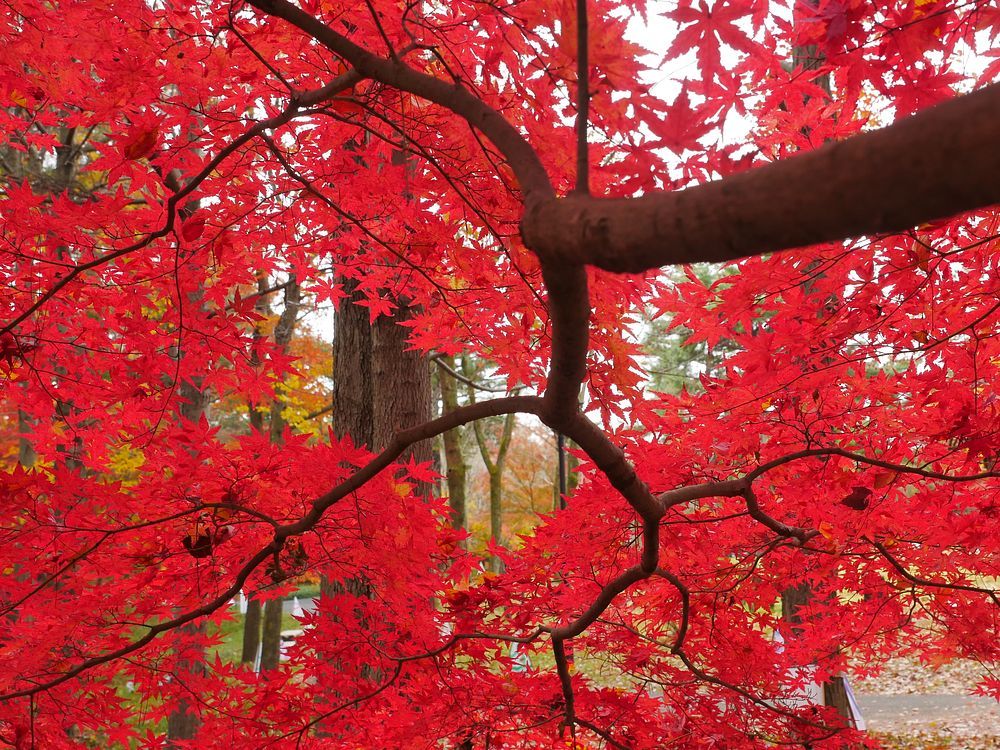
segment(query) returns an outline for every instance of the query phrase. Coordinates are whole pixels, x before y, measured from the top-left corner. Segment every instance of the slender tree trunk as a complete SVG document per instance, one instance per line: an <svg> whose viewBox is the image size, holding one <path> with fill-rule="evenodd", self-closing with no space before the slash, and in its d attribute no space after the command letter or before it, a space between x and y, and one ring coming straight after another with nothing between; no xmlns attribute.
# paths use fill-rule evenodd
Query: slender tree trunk
<svg viewBox="0 0 1000 750"><path fill-rule="evenodd" d="M259 649L261 654L261 671L276 669L280 661L280 632L282 600L270 600L263 605L256 597L251 597L244 620L243 640L241 662L254 664ZM287 352L294 335L296 320L301 308L301 291L295 279L291 277L285 286L284 308L274 330L275 343L282 352ZM286 425L283 415L284 401L278 393L270 405L268 433L272 443L281 443ZM249 420L252 429L260 434L264 432L264 413L252 402L249 406ZM255 304L255 310L264 317L270 315L271 307L265 295L261 294ZM258 292L263 292L268 286L267 274L257 273ZM255 341L261 339L263 335L258 328L254 333Z"/></svg>
<svg viewBox="0 0 1000 750"><path fill-rule="evenodd" d="M459 427L446 432L443 436L449 504L452 512L451 520L453 528L459 529L467 527L467 498L466 494L467 464L461 445L462 431ZM439 378L443 409L444 414L458 409L458 389L454 378L447 372L441 372ZM445 365L454 371L456 363L454 357L449 356L442 358Z"/></svg>
<svg viewBox="0 0 1000 750"><path fill-rule="evenodd" d="M261 645L261 673L277 669L280 663L281 629L283 599L279 598L267 600L263 606ZM275 343L281 353L287 353L294 335L295 327L301 304L301 293L297 282L293 276L288 282L284 294L284 308L275 327L274 334ZM286 422L283 416L284 401L279 390L272 401L270 411L269 432L271 444L282 444Z"/></svg>
<svg viewBox="0 0 1000 750"><path fill-rule="evenodd" d="M18 408L18 431L19 435L18 444L18 461L21 466L25 468L30 468L34 466L36 459L36 455L34 447L28 437L31 432L31 425L27 413Z"/></svg>
<svg viewBox="0 0 1000 750"><path fill-rule="evenodd" d="M173 740L190 740L196 738L201 722L190 701L186 697L181 699L176 709L168 715L167 727L168 747L175 747ZM180 416L189 421L197 422L204 412L207 398L199 383L183 380L178 390L182 401L179 411ZM187 675L200 676L205 674L204 648L198 648L185 658L177 661L177 677L183 682ZM178 628L178 636L182 640L188 637L199 638L207 631L204 622L193 622ZM183 355L178 351L178 357Z"/></svg>
<svg viewBox="0 0 1000 750"><path fill-rule="evenodd" d="M261 649L261 672L271 671L278 668L280 661L280 639L283 603L282 598L274 598L266 601L263 606Z"/></svg>
<svg viewBox="0 0 1000 750"><path fill-rule="evenodd" d="M256 665L258 651L261 647L261 631L263 611L261 600L250 593L243 623L243 633L241 657L241 664ZM270 305L265 294L259 294L267 288L267 275L259 270L256 275L259 295L255 302L255 311L265 319L270 312ZM262 434L264 429L264 415L254 402L248 402L248 418L252 431ZM253 334L254 343L258 342L263 336L260 326L256 324ZM260 363L255 350L252 354L252 361L255 366Z"/></svg>
<svg viewBox="0 0 1000 750"><path fill-rule="evenodd" d="M503 419L496 455L492 455L481 421L473 422L473 428L480 454L487 472L489 481L489 500L490 534L495 544L502 545L504 541L503 532L503 509L502 505L504 469L516 419L516 414L507 414ZM476 399L475 390L472 383L477 374L467 358L463 358L462 371L467 381L467 396L470 403L475 403ZM502 561L496 556L491 556L490 561L491 570L496 573L502 572Z"/></svg>
<svg viewBox="0 0 1000 750"><path fill-rule="evenodd" d="M781 595L783 619L792 625L792 633L797 636L802 633L799 609L808 603L812 596L811 588L805 583L784 590ZM842 677L838 676L823 683L824 704L835 708L842 717L850 719L852 715L846 694L846 686ZM822 55L815 46L802 46L793 48L792 61L793 70L818 70L824 64ZM817 78L816 82L829 96L831 92L829 75L824 75ZM814 7L818 5L818 0L806 0ZM807 286L805 293L809 294L810 290Z"/></svg>
<svg viewBox="0 0 1000 750"><path fill-rule="evenodd" d="M253 665L256 661L257 654L260 647L260 636L262 620L262 603L257 597L251 597L247 604L247 609L244 619L244 626L241 657L241 663Z"/></svg>

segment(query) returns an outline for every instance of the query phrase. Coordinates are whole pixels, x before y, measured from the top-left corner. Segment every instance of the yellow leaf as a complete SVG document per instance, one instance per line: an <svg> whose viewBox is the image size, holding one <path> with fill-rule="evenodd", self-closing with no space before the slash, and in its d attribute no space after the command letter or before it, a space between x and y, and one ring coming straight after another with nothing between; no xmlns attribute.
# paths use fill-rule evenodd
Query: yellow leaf
<svg viewBox="0 0 1000 750"><path fill-rule="evenodd" d="M875 474L873 482L873 488L877 489L886 487L892 484L895 478L895 473L891 472L881 472Z"/></svg>

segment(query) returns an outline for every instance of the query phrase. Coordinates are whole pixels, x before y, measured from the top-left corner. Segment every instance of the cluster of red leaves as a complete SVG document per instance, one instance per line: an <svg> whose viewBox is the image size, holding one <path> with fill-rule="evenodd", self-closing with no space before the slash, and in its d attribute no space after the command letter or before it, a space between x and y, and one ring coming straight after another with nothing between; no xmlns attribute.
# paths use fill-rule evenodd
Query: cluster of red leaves
<svg viewBox="0 0 1000 750"><path fill-rule="evenodd" d="M566 691L552 669L544 629L575 620L638 555L635 517L591 463L567 509L545 520L495 577L480 577L476 560L456 549L443 502L415 499L410 483L429 479L426 466L384 472L339 497L312 526L275 546L274 528L293 524L372 456L344 442L222 435L208 423L176 418L183 383L255 403L272 395L295 362L252 332L257 276L289 273L318 301L338 301L350 279L373 318L392 312L400 298L423 311L411 324L413 346L429 352L472 351L493 361L511 385L542 389L553 338L538 261L519 241L520 187L494 147L457 114L367 78L322 97L313 93L345 73L344 62L289 25L240 3L15 1L0 16L0 133L4 137L0 338L4 444L30 443L38 462L29 473L8 462L0 480L0 741L14 747L163 746L163 719L184 702L200 715L199 747L375 747L456 746L758 748L779 740L837 748L852 737L821 728L828 718L795 702L804 677L791 667L816 662L820 677L903 650L996 663L1000 624L996 597L984 593L1000 568L996 463L1000 450L997 216L986 212L886 237L739 262L715 284L593 272L586 403L657 492L773 468L755 478L756 516L742 497L711 497L673 506L660 525L661 574L627 588L575 642L575 727L564 726ZM653 60L624 34L640 4L590 2L592 191L619 197L706 181L857 133L994 79L1000 15L992 4L928 0L795 2L679 1L664 16L677 35ZM559 192L572 188L574 147L569 88L576 81L574 3L455 2L426 6L313 0L300 6L381 57L392 49L420 72L464 86L508 119L536 150ZM213 627L193 632L180 624L222 621L238 589L275 597L301 572L366 582L376 596L325 596L286 667L265 677L218 659L199 672L185 665L218 643ZM716 353L698 388L652 397L644 393L635 322L651 307ZM798 634L780 622L774 606L783 589L803 583L814 591ZM643 75L659 64L680 70L667 103ZM514 672L509 639L524 638L535 668ZM793 50L812 49L814 69L787 66ZM803 541L760 517L809 532ZM76 174L54 174L70 152Z"/></svg>

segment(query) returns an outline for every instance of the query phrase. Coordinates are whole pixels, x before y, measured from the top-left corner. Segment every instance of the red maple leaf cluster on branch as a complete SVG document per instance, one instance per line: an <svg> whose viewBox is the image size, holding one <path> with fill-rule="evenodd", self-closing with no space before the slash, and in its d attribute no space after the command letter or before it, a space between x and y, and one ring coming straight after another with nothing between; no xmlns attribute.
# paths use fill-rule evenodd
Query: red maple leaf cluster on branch
<svg viewBox="0 0 1000 750"><path fill-rule="evenodd" d="M839 748L866 741L832 709L803 701L803 685L911 652L933 661L967 657L984 665L982 693L997 695L1000 546L1000 213L1000 90L996 50L1000 13L989 1L679 0L668 9L629 0L409 4L379 0L217 0L194 2L11 0L0 13L0 405L0 744L11 747L570 748ZM465 404L428 420L395 416L391 438L366 446L339 427L313 435L285 424L308 370L287 339L298 314L330 304L360 308L370 325L401 320L410 351L486 359L515 395ZM500 575L463 547L432 465L409 457L410 447L468 423L512 413L529 415L573 441L578 484L513 550L494 544ZM305 575L323 581L323 593L282 665L259 672L225 655L235 596L278 601ZM678 391L651 389L641 339L652 313L702 356ZM778 605L791 590L810 592L790 619ZM339 384L333 407L352 398Z"/></svg>

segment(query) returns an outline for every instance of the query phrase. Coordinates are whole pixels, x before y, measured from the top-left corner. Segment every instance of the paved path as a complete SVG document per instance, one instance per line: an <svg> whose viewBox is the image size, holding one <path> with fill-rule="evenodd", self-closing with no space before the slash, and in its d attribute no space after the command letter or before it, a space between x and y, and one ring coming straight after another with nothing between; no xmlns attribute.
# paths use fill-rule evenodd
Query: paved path
<svg viewBox="0 0 1000 750"><path fill-rule="evenodd" d="M954 716L956 712L973 711L996 715L1000 728L1000 704L989 698L978 696L952 695L858 695L857 699L865 717L870 721L883 721L917 714L926 721L945 719Z"/></svg>
<svg viewBox="0 0 1000 750"><path fill-rule="evenodd" d="M316 598L299 598L299 604L303 611L307 612L316 608ZM283 603L283 611L286 613L292 613L294 606L294 599L285 599Z"/></svg>
<svg viewBox="0 0 1000 750"><path fill-rule="evenodd" d="M966 736L1000 736L1000 703L990 698L975 696L946 694L868 695L856 695L857 700L870 731L907 732L913 731L959 733Z"/></svg>

